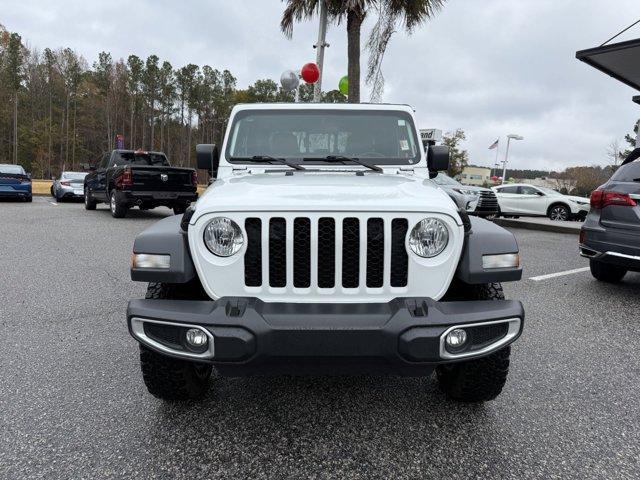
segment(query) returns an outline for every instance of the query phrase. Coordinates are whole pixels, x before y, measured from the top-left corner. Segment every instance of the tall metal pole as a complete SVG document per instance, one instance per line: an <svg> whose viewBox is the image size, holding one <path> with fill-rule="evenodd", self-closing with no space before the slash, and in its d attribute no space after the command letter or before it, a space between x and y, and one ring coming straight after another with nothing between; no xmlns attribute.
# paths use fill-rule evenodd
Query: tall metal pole
<svg viewBox="0 0 640 480"><path fill-rule="evenodd" d="M328 45L326 42L326 34L328 17L327 16L327 8L325 0L320 0L320 20L317 44L313 46L317 49L317 54L316 63L320 72L319 80L314 84L314 102L320 102L321 100L324 54L325 49Z"/></svg>
<svg viewBox="0 0 640 480"><path fill-rule="evenodd" d="M496 170L496 175L498 170L499 164L499 155L500 147L499 138L498 140L498 144L496 147L496 154L494 166ZM491 174L493 177L493 167L491 170Z"/></svg>
<svg viewBox="0 0 640 480"><path fill-rule="evenodd" d="M507 166L509 151L509 149L511 137L509 136L507 141L507 145L504 162L503 168L502 183L503 185L505 182L506 178Z"/></svg>

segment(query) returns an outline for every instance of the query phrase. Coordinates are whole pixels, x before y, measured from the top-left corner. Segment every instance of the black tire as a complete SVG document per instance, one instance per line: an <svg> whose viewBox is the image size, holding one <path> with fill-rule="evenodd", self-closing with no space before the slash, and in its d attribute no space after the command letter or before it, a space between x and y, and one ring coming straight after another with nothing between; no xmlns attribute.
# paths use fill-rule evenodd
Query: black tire
<svg viewBox="0 0 640 480"><path fill-rule="evenodd" d="M570 220L571 216L571 212L569 208L565 205L561 204L555 204L550 206L547 212L547 217L553 221L566 221Z"/></svg>
<svg viewBox="0 0 640 480"><path fill-rule="evenodd" d="M623 279L627 272L625 268L618 266L604 263L596 260L590 259L590 269L593 277L600 281L610 283L618 283Z"/></svg>
<svg viewBox="0 0 640 480"><path fill-rule="evenodd" d="M118 198L116 190L112 190L110 194L110 200L109 204L111 213L114 218L124 218L128 211L128 207L120 202Z"/></svg>
<svg viewBox="0 0 640 480"><path fill-rule="evenodd" d="M95 210L96 208L97 203L93 198L91 194L87 188L85 188L84 191L84 201L85 209L88 210Z"/></svg>
<svg viewBox="0 0 640 480"><path fill-rule="evenodd" d="M32 195L29 195L29 196L25 198L25 201L29 203L33 202L32 201Z"/></svg>
<svg viewBox="0 0 640 480"><path fill-rule="evenodd" d="M143 379L149 393L160 399L171 401L177 401L204 398L209 388L212 366L205 364L176 359L157 353L140 344L140 362Z"/></svg>
<svg viewBox="0 0 640 480"><path fill-rule="evenodd" d="M209 389L213 367L207 364L172 358L155 352L140 344L140 364L144 382L149 392L157 398L170 401L197 399L204 397ZM177 284L149 283L145 299L187 299L196 300L207 298L199 281L193 281L187 284Z"/></svg>
<svg viewBox="0 0 640 480"><path fill-rule="evenodd" d="M173 207L173 211L175 215L180 215L184 214L187 208L187 205L182 204L180 205L174 205Z"/></svg>
<svg viewBox="0 0 640 480"><path fill-rule="evenodd" d="M55 196L53 188L53 184L50 188L50 194L52 197L56 197Z"/></svg>
<svg viewBox="0 0 640 480"><path fill-rule="evenodd" d="M449 398L457 401L478 403L495 399L501 392L504 386L508 375L509 365L510 347L508 346L488 356L473 360L438 366L436 370L437 380L440 388ZM493 283L477 285L470 285L457 281L452 284L443 301L500 300L505 300L503 289L500 283Z"/></svg>
<svg viewBox="0 0 640 480"><path fill-rule="evenodd" d="M510 345L490 355L476 360L437 367L436 373L440 389L451 399L463 402L483 402L495 399L501 392L506 382L509 369Z"/></svg>

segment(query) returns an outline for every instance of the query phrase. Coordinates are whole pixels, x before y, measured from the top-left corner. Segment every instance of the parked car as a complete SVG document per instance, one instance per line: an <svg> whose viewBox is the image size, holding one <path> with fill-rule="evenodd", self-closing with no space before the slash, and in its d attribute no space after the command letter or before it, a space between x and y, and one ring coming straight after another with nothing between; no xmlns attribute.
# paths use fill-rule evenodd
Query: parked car
<svg viewBox="0 0 640 480"><path fill-rule="evenodd" d="M455 400L478 402L494 399L504 387L509 367L510 345L523 332L524 312L520 302L505 300L501 282L521 279L518 247L513 234L493 223L458 210L447 194L428 180L431 175L449 168L449 147L431 145L425 153L420 144L413 110L410 106L370 104L246 104L233 107L223 146L198 145L198 166L218 177L201 199L181 217L174 216L160 221L136 237L133 249L131 279L148 283L147 298L129 301L127 316L130 333L140 344L141 375L151 395L170 400L202 397L207 391L213 369L230 376L284 372L296 374L362 372L430 376L435 369L442 391Z"/></svg>
<svg viewBox="0 0 640 480"><path fill-rule="evenodd" d="M173 209L176 214L182 214L191 203L197 200L197 171L191 168L172 167L164 153L127 150L115 150L104 155L98 166L91 166L92 172L85 177L84 184L85 209L94 211L98 203L108 203L113 217L118 218L124 217L129 209L136 206L143 210L166 206Z"/></svg>
<svg viewBox="0 0 640 480"><path fill-rule="evenodd" d="M65 172L67 171L61 173L60 178L54 180L50 190L51 194L58 202L64 199L82 199L84 196L84 180L87 175L87 172Z"/></svg>
<svg viewBox="0 0 640 480"><path fill-rule="evenodd" d="M598 280L608 282L617 282L623 279L628 271L640 272L640 161L636 160L622 165L613 175L610 180L591 194L591 209L581 229L580 238L580 254L590 260L591 273Z"/></svg>
<svg viewBox="0 0 640 480"><path fill-rule="evenodd" d="M495 194L491 189L487 188L472 186L466 186L454 179L443 173L440 173L432 180L450 194L459 205L470 214L483 217L492 217L497 215L499 211L498 206L498 201ZM456 199L462 197L462 203Z"/></svg>
<svg viewBox="0 0 640 480"><path fill-rule="evenodd" d="M21 165L9 164L0 164L0 198L16 198L24 200L27 202L32 202L32 181L30 176Z"/></svg>
<svg viewBox="0 0 640 480"><path fill-rule="evenodd" d="M498 201L501 216L545 216L555 221L584 220L590 208L590 202L588 198L576 196L565 195L552 189L528 184L505 184L491 188L496 194Z"/></svg>

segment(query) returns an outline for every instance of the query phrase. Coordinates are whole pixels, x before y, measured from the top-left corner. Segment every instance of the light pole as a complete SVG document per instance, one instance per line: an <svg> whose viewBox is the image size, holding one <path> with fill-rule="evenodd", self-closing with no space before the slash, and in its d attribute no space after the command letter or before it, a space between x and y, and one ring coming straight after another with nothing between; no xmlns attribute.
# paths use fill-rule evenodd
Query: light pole
<svg viewBox="0 0 640 480"><path fill-rule="evenodd" d="M506 137L508 138L507 143L503 168L502 183L503 184L505 183L506 177L508 159L509 153L510 141L511 139L516 140L521 140L525 139L521 135L510 134Z"/></svg>
<svg viewBox="0 0 640 480"><path fill-rule="evenodd" d="M320 20L317 44L313 47L317 49L317 54L316 63L320 72L319 80L314 84L314 102L320 102L321 100L322 77L323 73L324 52L325 48L329 46L326 42L327 18L327 8L325 0L321 0L320 5Z"/></svg>

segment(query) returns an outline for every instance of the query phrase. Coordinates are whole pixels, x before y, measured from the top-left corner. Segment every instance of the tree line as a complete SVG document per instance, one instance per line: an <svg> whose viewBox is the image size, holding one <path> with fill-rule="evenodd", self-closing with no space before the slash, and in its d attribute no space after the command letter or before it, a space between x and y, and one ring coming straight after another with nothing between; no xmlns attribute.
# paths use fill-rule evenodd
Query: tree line
<svg viewBox="0 0 640 480"><path fill-rule="evenodd" d="M19 163L36 178L48 178L59 175L61 169L76 170L87 164L94 164L104 153L116 147L116 135L124 135L124 148L165 151L174 165L195 166L195 143L220 143L232 108L237 103L294 101L294 93L284 91L272 79L260 79L245 89L238 89L236 77L229 70L189 64L178 68L154 55L144 59L132 54L126 59L115 60L109 52L101 52L92 64L72 49L66 48L37 50L25 47L19 34L9 32L0 24L0 163ZM346 99L338 90L323 93L322 101L342 104ZM300 101L310 101L313 97L313 85L303 85L300 90Z"/></svg>

